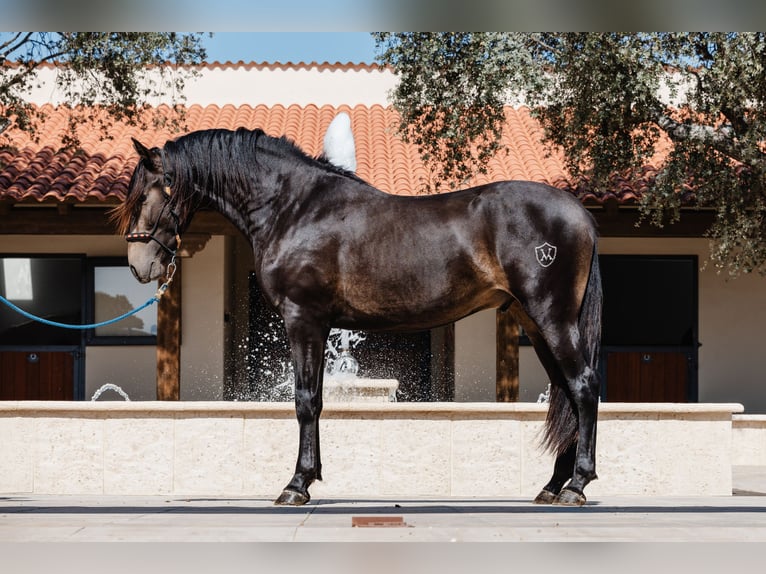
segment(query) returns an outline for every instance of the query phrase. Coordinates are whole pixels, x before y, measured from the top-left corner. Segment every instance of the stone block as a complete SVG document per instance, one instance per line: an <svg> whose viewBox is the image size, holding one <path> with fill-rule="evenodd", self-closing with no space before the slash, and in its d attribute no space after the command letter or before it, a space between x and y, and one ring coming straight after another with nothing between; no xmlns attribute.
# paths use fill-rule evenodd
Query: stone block
<svg viewBox="0 0 766 574"><path fill-rule="evenodd" d="M36 493L55 494L87 494L94 495L103 494L103 432L104 420L96 416L77 417L55 416L34 418L34 441L32 445L34 460L34 485Z"/></svg>
<svg viewBox="0 0 766 574"><path fill-rule="evenodd" d="M168 494L173 492L174 460L174 430L175 422L172 416L156 416L148 415L138 418L121 416L106 418L104 425L104 494L123 495L139 495Z"/></svg>
<svg viewBox="0 0 766 574"><path fill-rule="evenodd" d="M381 448L385 455L380 462L380 485L379 496L450 496L451 452L450 420L439 418L421 420L402 417L380 419L380 440Z"/></svg>
<svg viewBox="0 0 766 574"><path fill-rule="evenodd" d="M29 493L34 491L34 459L33 452L30 448L34 441L34 419L17 416L0 417L0 474L0 492L9 493Z"/></svg>
<svg viewBox="0 0 766 574"><path fill-rule="evenodd" d="M523 436L522 423L517 420L491 419L461 419L452 421L452 477L451 494L455 496L468 497L519 496L521 492L522 444Z"/></svg>
<svg viewBox="0 0 766 574"><path fill-rule="evenodd" d="M216 495L231 495L238 496L243 493L244 476L243 469L244 422L242 416L206 416L202 414L192 414L177 417L175 421L174 483L173 490L175 494Z"/></svg>
<svg viewBox="0 0 766 574"><path fill-rule="evenodd" d="M295 468L296 457L298 452L298 424L294 417L272 418L261 418L246 416L244 420L243 461L243 495L276 498L291 478Z"/></svg>

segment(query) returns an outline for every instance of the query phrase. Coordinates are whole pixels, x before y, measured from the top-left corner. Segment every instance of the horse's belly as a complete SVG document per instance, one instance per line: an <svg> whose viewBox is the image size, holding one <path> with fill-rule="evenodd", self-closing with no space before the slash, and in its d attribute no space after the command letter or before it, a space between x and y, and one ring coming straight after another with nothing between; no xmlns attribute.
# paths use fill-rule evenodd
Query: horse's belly
<svg viewBox="0 0 766 574"><path fill-rule="evenodd" d="M384 295L377 298L368 298L348 306L348 311L338 319L337 327L370 330L422 330L448 324L483 309L499 307L508 303L510 296L505 292L491 287L477 291L473 289L468 292L462 289L460 293L441 291L438 296L425 298L423 293L401 298L391 298Z"/></svg>
<svg viewBox="0 0 766 574"><path fill-rule="evenodd" d="M504 305L510 297L507 278L492 249L475 230L483 227L477 220L471 225L444 224L431 226L411 224L406 246L402 244L402 238L391 236L391 229L380 231L381 238L370 231L360 241L348 245L339 258L336 288L341 303L339 320L346 324L354 324L363 329L398 329L405 330L424 329L450 323L479 310Z"/></svg>

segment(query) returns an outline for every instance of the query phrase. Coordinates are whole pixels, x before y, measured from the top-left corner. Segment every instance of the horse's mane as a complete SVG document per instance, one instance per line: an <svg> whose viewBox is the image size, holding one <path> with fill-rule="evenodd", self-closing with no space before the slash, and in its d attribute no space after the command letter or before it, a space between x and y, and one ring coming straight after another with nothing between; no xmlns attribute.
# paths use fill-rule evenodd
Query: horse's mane
<svg viewBox="0 0 766 574"><path fill-rule="evenodd" d="M311 166L365 183L353 173L334 165L323 155L311 157L302 150L289 138L268 136L260 129L251 130L240 128L236 130L216 129L201 130L189 133L167 142L161 151L164 168L170 179L172 204L182 222L187 222L202 200L197 190L202 189L213 198L222 196L227 189L248 188L256 170L275 156L294 163L295 167ZM121 233L125 233L137 208L145 182L147 167L142 159L137 166L132 176L125 202L114 209L113 216Z"/></svg>

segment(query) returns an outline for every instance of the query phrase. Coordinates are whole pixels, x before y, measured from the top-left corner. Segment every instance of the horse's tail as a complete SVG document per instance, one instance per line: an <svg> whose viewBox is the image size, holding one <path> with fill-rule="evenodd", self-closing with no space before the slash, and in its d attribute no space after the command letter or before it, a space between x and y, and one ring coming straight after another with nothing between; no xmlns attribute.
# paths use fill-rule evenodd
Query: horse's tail
<svg viewBox="0 0 766 574"><path fill-rule="evenodd" d="M602 283L597 250L597 241L594 242L589 279L580 312L578 323L581 338L584 342L583 346L587 364L595 377L598 371L598 365L600 353L602 318L602 308L603 300Z"/></svg>
<svg viewBox="0 0 766 574"><path fill-rule="evenodd" d="M592 377L590 386L595 390L597 402L600 386L598 367L601 337L602 291L602 284L597 251L597 243L594 241L589 278L580 311L578 322L578 328L583 346L584 357L589 370L586 376ZM551 384L549 411L547 412L544 445L558 456L577 440L578 418L568 385Z"/></svg>

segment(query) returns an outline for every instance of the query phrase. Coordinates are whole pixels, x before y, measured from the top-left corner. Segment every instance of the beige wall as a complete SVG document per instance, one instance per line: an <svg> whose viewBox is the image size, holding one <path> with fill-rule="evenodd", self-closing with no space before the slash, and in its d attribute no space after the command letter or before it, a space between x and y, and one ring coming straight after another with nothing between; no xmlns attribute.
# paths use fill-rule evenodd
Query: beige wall
<svg viewBox="0 0 766 574"><path fill-rule="evenodd" d="M255 67L206 67L198 68L199 75L186 79L183 93L186 105L265 105L269 106L310 105L388 105L388 94L396 85L397 79L391 70L364 67L335 70L313 66L297 68L275 66ZM30 92L28 100L38 104L60 104L66 99L55 85L56 70L51 67L43 67L37 71L37 84ZM149 98L150 105L171 104L170 97ZM222 90L222 85L236 88ZM161 71L167 77L168 69Z"/></svg>
<svg viewBox="0 0 766 574"><path fill-rule="evenodd" d="M0 494L73 495L276 496L294 469L297 432L294 409L291 403L215 402L122 403L12 402L0 403L0 459L5 463L0 478ZM377 403L326 403L322 424L323 481L315 483L311 491L316 498L395 497L411 501L412 497L534 497L550 476L553 456L540 450L540 437L547 407L527 404ZM730 496L732 492L732 414L741 411L741 405L629 405L613 403L601 406L596 454L599 479L588 486L588 495Z"/></svg>
<svg viewBox="0 0 766 574"><path fill-rule="evenodd" d="M202 251L183 261L182 323L181 372L181 400L223 400L224 366L224 328L225 242L224 237L216 236L211 239Z"/></svg>
<svg viewBox="0 0 766 574"><path fill-rule="evenodd" d="M496 358L496 311L492 309L479 312L455 323L455 388L454 401L459 402L472 402L495 401L496 372L495 362Z"/></svg>
<svg viewBox="0 0 766 574"><path fill-rule="evenodd" d="M761 360L766 351L763 334L766 323L766 279L759 276L744 276L730 280L704 264L708 257L708 242L704 239L651 239L601 238L600 252L604 254L643 254L698 255L700 265L699 286L699 338L702 345L699 351L699 402L736 402L744 404L747 413L766 413L766 385ZM492 310L458 322L456 329L456 400L475 400L494 401L494 346L495 318ZM520 401L535 401L547 384L547 378L531 347L523 347L520 352Z"/></svg>

